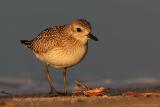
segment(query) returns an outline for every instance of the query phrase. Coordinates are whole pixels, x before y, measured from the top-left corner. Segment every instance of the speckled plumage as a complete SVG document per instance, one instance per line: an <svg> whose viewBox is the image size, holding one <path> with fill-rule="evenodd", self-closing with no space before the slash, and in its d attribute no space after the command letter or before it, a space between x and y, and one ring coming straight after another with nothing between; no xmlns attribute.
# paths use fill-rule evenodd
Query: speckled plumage
<svg viewBox="0 0 160 107"><path fill-rule="evenodd" d="M68 49L68 45L70 48L70 44L72 47L74 43L78 43L80 41L77 41L74 37L73 39L72 33L71 35L67 28L71 26L67 25L64 25L62 26L58 26L50 27L42 31L38 36L33 39L31 43L31 47L30 47L34 52L39 53L43 53L49 51L49 50L54 48L59 47L65 48L66 46ZM77 20L73 23L75 23L75 22L82 26L86 29L88 28L91 29L90 23L85 20L79 19L81 20Z"/></svg>
<svg viewBox="0 0 160 107"><path fill-rule="evenodd" d="M58 26L50 27L44 30L36 37L30 41L29 40L30 44L26 46L31 49L36 56L37 58L46 63L57 68L69 67L74 65L80 62L83 58L85 55L87 51L88 38L91 31L91 26L89 22L83 19L79 19L67 24L62 26ZM77 32L77 27L82 29L81 33ZM66 58L63 57L69 57L65 59L67 60L62 60Z"/></svg>
<svg viewBox="0 0 160 107"><path fill-rule="evenodd" d="M56 27L51 27L46 29L43 31L36 37L32 40L30 47L35 53L44 53L54 48L59 47L63 47L64 43L63 40L66 39L65 35L66 37L65 32L63 35L62 33L65 26L54 26Z"/></svg>

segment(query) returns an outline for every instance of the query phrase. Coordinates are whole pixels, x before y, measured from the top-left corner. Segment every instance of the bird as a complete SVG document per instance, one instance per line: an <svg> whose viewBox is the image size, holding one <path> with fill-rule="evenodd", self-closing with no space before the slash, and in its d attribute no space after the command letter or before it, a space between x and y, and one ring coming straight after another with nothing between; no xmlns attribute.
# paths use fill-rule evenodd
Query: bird
<svg viewBox="0 0 160 107"><path fill-rule="evenodd" d="M48 70L49 65L50 66L54 68L61 69L63 69L64 92L64 95L67 95L67 69L75 65L76 65L82 61L86 55L88 48L88 43L89 39L93 39L94 41L98 41L98 38L91 33L92 31L91 25L90 22L85 19L76 19L70 22L70 23L57 26L52 26L47 28L40 32L37 36L30 40L20 40L21 44L25 47L30 48L33 53L37 59L38 59L45 64L44 72L49 84L50 90L49 94L55 96L59 95L60 93L55 88L53 82L53 78L50 74Z"/></svg>

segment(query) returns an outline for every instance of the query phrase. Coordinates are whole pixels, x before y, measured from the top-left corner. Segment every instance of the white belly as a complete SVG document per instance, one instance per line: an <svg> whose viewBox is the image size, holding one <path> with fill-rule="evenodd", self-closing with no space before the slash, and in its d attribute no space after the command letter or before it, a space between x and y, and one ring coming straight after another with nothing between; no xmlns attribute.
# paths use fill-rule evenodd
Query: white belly
<svg viewBox="0 0 160 107"><path fill-rule="evenodd" d="M35 52L36 57L42 61L56 68L59 68L70 67L74 65L79 63L84 57L87 51L87 46L83 46L85 47L81 47L77 49L70 49L66 51L59 49L53 49L49 51L46 53L40 54L36 54Z"/></svg>

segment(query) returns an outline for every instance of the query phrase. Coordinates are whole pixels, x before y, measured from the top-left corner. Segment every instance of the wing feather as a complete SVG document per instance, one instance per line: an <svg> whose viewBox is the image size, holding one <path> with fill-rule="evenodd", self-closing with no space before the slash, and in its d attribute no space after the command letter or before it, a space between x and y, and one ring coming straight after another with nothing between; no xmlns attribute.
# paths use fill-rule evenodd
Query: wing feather
<svg viewBox="0 0 160 107"><path fill-rule="evenodd" d="M41 53L46 52L52 49L57 46L60 46L61 42L61 39L63 35L60 33L58 29L60 28L57 27L52 27L48 28L42 31L37 37L32 40L31 47L32 50L37 53Z"/></svg>

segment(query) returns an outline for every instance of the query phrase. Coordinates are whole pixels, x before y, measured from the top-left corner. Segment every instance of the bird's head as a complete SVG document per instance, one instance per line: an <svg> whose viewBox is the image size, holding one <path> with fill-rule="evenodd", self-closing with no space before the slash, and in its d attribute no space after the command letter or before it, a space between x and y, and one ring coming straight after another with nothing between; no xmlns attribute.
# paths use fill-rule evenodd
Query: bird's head
<svg viewBox="0 0 160 107"><path fill-rule="evenodd" d="M90 38L96 41L98 41L98 38L91 34L92 28L91 29L91 24L86 20L82 19L78 19L74 21L69 24L70 28L69 26L70 30L70 34L75 38L79 40L84 43L87 43L88 39L90 39Z"/></svg>

